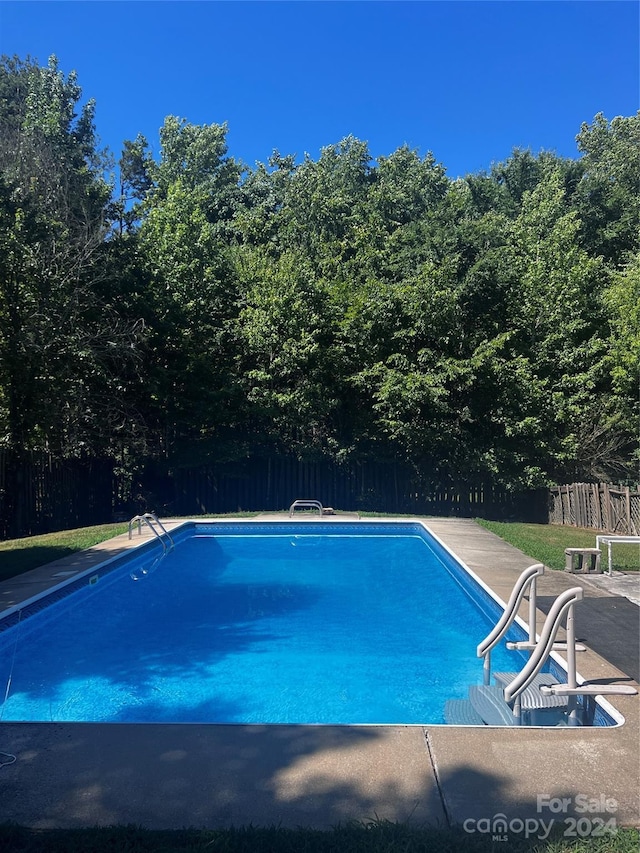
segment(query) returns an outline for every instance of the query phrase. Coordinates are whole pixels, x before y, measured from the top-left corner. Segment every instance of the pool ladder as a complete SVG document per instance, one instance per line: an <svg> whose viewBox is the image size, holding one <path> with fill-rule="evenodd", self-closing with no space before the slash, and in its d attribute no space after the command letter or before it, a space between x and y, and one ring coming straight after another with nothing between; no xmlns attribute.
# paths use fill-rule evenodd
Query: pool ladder
<svg viewBox="0 0 640 853"><path fill-rule="evenodd" d="M580 725L577 700L578 696L617 695L634 695L638 692L632 685L588 683L577 684L576 651L586 651L584 646L575 641L574 605L583 599L583 590L580 586L569 589L557 597L548 614L539 637L535 633L536 597L536 581L544 572L543 564L536 564L525 570L518 579L502 616L491 633L477 646L477 656L484 658L483 685L469 687L469 700L449 700L445 709L445 719L451 724L522 725L522 710L535 711L566 705L568 726ZM505 635L515 620L518 609L529 587L529 615L528 640L506 643L507 648L531 652L527 662L519 673L495 673L497 685L491 686L490 652ZM559 683L553 675L540 672L553 651L563 650L567 655L567 683ZM555 642L562 621L566 615L566 642Z"/></svg>
<svg viewBox="0 0 640 853"><path fill-rule="evenodd" d="M324 508L321 502L317 500L299 499L292 503L289 509L289 517L293 516L296 509L317 509L321 517L324 515Z"/></svg>
<svg viewBox="0 0 640 853"><path fill-rule="evenodd" d="M162 523L154 513L148 512L141 515L134 516L129 522L128 536L130 540L132 537L132 531L135 524L138 526L138 534L141 535L143 523L147 525L160 542L163 548L164 554L174 549L174 543L169 533Z"/></svg>

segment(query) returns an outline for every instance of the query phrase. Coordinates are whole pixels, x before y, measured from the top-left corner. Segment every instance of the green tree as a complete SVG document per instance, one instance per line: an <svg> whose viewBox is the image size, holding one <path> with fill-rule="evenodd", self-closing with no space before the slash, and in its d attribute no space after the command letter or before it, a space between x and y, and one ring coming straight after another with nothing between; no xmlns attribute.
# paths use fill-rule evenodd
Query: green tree
<svg viewBox="0 0 640 853"><path fill-rule="evenodd" d="M600 295L607 275L601 259L590 256L580 244L580 219L568 203L563 176L559 169L551 169L533 192L525 193L521 213L513 224L512 237L514 249L513 263L518 277L518 287L513 291L512 322L517 330L518 350L529 359L540 390L537 409L540 457L549 476L558 478L594 475L590 470L590 455L584 440L585 428L591 421L594 410L601 408L609 392L605 362L606 349L601 332L604 321Z"/></svg>
<svg viewBox="0 0 640 853"><path fill-rule="evenodd" d="M607 364L610 370L611 392L608 397L608 404L600 418L594 420L591 445L601 469L609 476L633 477L637 473L638 449L638 437L640 429L640 254L638 252L623 269L614 273L602 296L609 327Z"/></svg>
<svg viewBox="0 0 640 853"><path fill-rule="evenodd" d="M236 310L236 291L231 271L228 247L234 228L233 217L239 198L239 180L243 168L226 154L226 125L197 126L170 116L159 133L162 147L159 162L146 165L153 185L147 190L139 238L144 267L150 279L148 298L153 310L147 343L148 383L153 422L164 451L189 441L220 440L235 427L234 400L233 358L226 329Z"/></svg>
<svg viewBox="0 0 640 853"><path fill-rule="evenodd" d="M286 251L276 261L260 249L238 255L237 274L241 295L241 307L235 323L238 380L246 398L246 426L254 444L269 449L296 453L300 458L335 453L339 447L336 437L339 401L336 393L340 382L341 357L337 335L337 312L329 293L317 282L309 265L298 253Z"/></svg>
<svg viewBox="0 0 640 853"><path fill-rule="evenodd" d="M150 172L154 167L147 140L143 135L139 134L133 141L125 139L119 163L119 195L112 203L110 209L110 218L117 223L118 234L135 231L141 218L145 199L153 187L153 183Z"/></svg>
<svg viewBox="0 0 640 853"><path fill-rule="evenodd" d="M255 169L249 172L241 187L241 203L234 218L234 225L238 232L238 239L246 244L265 247L274 256L283 251L283 240L287 216L285 202L291 181L296 170L295 159L292 155L282 156L278 151L274 151L267 164L258 163Z"/></svg>
<svg viewBox="0 0 640 853"><path fill-rule="evenodd" d="M575 203L582 222L581 236L589 252L603 257L606 261L618 266L624 265L629 258L640 249L640 156L640 112L631 117L616 117L610 123L600 112L590 124L584 123L577 137L578 148L582 153L583 176L577 187Z"/></svg>
<svg viewBox="0 0 640 853"><path fill-rule="evenodd" d="M0 381L3 405L0 414L4 443L19 452L28 448L46 448L62 455L108 448L112 424L126 422L128 403L117 379L122 365L125 371L135 366L139 328L134 321L104 307L98 295L97 284L104 275L98 260L109 231L106 212L110 189L102 174L107 161L96 147L93 102L80 106L81 92L74 73L64 76L53 57L47 67L4 57L0 63L0 246Z"/></svg>
<svg viewBox="0 0 640 853"><path fill-rule="evenodd" d="M304 252L320 275L329 278L339 277L341 266L353 256L356 233L362 222L363 212L371 179L371 158L366 143L349 136L339 143L323 148L319 160L314 162L308 154L291 176L283 204L282 227L284 247Z"/></svg>

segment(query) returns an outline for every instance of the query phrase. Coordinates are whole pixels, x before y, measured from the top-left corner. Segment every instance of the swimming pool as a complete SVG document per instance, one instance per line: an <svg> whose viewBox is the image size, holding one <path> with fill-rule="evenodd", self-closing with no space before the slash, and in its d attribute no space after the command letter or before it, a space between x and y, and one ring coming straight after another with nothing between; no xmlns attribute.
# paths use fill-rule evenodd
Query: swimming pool
<svg viewBox="0 0 640 853"><path fill-rule="evenodd" d="M1 721L40 721L307 724L441 724L446 700L465 697L470 685L482 683L482 666L474 650L495 623L502 609L488 589L418 522L187 523L174 535L175 549L163 556L159 543L149 543L8 613L0 622L0 685L4 685ZM503 643L493 653L493 670L519 671L526 660L521 652L508 651ZM507 639L524 639L524 629L516 623Z"/></svg>

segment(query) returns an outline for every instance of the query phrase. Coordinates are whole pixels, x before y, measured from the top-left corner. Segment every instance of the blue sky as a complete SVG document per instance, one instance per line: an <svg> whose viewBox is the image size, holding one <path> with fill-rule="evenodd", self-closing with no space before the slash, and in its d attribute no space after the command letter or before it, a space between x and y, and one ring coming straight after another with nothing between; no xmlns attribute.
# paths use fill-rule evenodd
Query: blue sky
<svg viewBox="0 0 640 853"><path fill-rule="evenodd" d="M43 65L55 53L65 74L76 69L84 97L97 100L96 126L102 143L119 156L122 141L143 133L158 153L158 128L170 113L200 124L229 122L228 153L250 165L267 160L275 147L283 154L318 157L321 149L351 134L368 142L372 157L388 155L405 143L424 155L430 150L452 177L482 170L509 156L514 147L551 150L563 156L578 157L575 140L581 124L601 112L608 118L634 114L639 107L639 4L634 0L532 0L420 2L283 2L231 0L224 2L157 2L153 0L2 2L0 6L0 53L34 57Z"/></svg>

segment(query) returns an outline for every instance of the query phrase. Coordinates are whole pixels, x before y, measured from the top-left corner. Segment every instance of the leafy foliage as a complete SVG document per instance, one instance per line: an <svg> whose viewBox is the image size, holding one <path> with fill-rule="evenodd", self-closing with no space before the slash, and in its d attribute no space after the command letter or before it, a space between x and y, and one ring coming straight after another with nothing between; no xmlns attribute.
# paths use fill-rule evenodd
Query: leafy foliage
<svg viewBox="0 0 640 853"><path fill-rule="evenodd" d="M196 125L170 115L163 124L157 160L142 135L123 143L118 191L103 178L109 160L96 146L93 102L83 104L75 75L63 76L53 58L47 67L6 57L0 67L0 422L4 443L15 449L48 448L61 455L84 451L116 455L127 466L140 454L192 461L231 459L260 452L294 452L301 457L408 459L433 483L483 478L516 489L566 478L629 476L637 434L637 383L640 334L638 279L640 235L638 150L640 115L608 121L600 114L579 130L577 161L519 150L488 172L451 181L443 165L404 146L374 161L366 143L351 136L300 162L278 152L250 170L227 153L226 124Z"/></svg>
<svg viewBox="0 0 640 853"><path fill-rule="evenodd" d="M94 450L110 444L124 417L128 417L128 401L120 394L122 377L135 364L139 326L100 300L97 284L105 274L102 256L109 229L104 212L111 192L102 175L104 160L95 147L92 101L74 113L81 94L73 74L65 78L53 57L46 68L5 58L0 64L0 361L0 433L5 444L17 450L38 446L71 455L91 445Z"/></svg>

